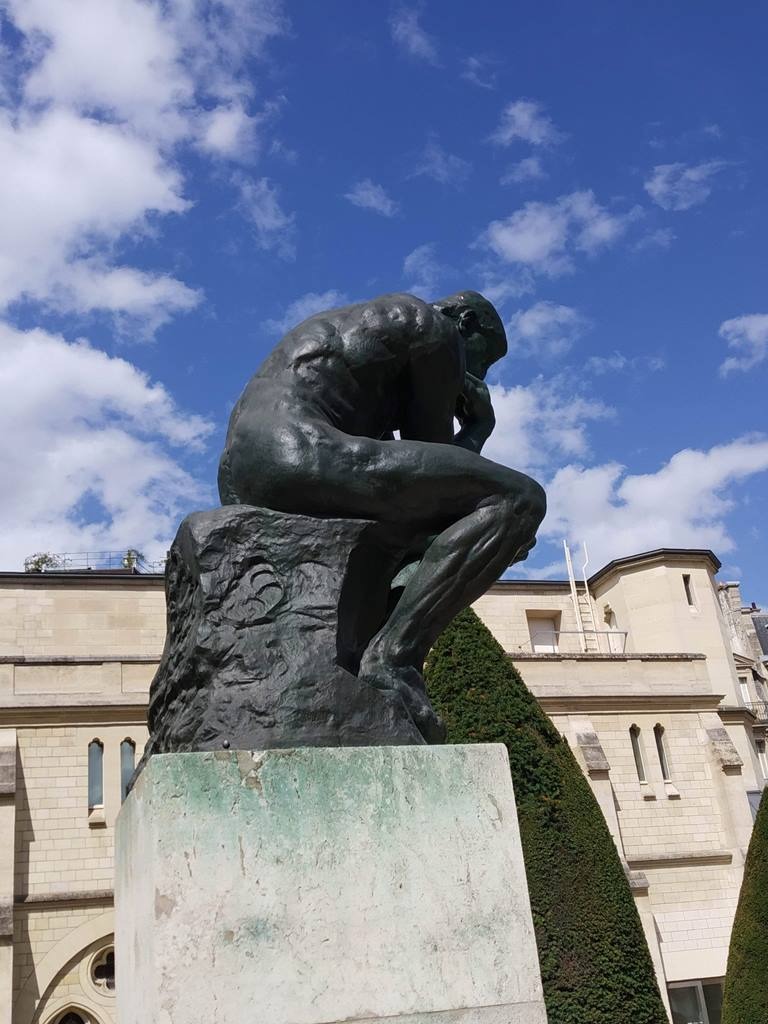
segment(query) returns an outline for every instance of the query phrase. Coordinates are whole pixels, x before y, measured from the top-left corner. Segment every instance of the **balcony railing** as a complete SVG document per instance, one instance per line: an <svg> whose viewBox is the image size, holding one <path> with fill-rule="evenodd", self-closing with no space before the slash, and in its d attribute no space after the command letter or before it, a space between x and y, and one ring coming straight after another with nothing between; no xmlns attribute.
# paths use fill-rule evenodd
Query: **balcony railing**
<svg viewBox="0 0 768 1024"><path fill-rule="evenodd" d="M753 702L751 703L746 703L745 706L756 718L760 723L768 723L768 702Z"/></svg>
<svg viewBox="0 0 768 1024"><path fill-rule="evenodd" d="M609 630L593 630L585 629L584 631L574 630L562 630L558 631L546 630L533 634L529 642L520 649L528 653L545 654L549 653L562 654L581 653L622 654L626 651L627 631Z"/></svg>
<svg viewBox="0 0 768 1024"><path fill-rule="evenodd" d="M139 573L156 573L165 571L165 559L158 561L148 561L136 548L118 551L113 550L107 551L73 552L58 553L42 552L25 559L25 572L40 573L55 571L116 570Z"/></svg>

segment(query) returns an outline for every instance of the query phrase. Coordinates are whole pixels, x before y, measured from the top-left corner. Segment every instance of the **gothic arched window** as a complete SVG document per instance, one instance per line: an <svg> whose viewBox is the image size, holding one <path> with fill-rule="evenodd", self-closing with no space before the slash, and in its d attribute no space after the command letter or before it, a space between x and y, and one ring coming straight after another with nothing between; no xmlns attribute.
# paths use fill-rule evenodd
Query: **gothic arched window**
<svg viewBox="0 0 768 1024"><path fill-rule="evenodd" d="M629 731L631 743L637 772L638 778L641 783L646 782L646 775L641 745L641 735L639 727L633 723Z"/></svg>
<svg viewBox="0 0 768 1024"><path fill-rule="evenodd" d="M88 804L90 808L103 806L104 801L103 784L103 756L104 750L103 743L96 738L89 743L88 750Z"/></svg>
<svg viewBox="0 0 768 1024"><path fill-rule="evenodd" d="M126 738L121 742L120 749L121 794L121 803L125 800L128 792L128 788L135 769L135 756L136 746L134 741L130 738Z"/></svg>
<svg viewBox="0 0 768 1024"><path fill-rule="evenodd" d="M665 731L662 725L657 723L654 727L654 735L663 780L670 783L671 779L666 748Z"/></svg>

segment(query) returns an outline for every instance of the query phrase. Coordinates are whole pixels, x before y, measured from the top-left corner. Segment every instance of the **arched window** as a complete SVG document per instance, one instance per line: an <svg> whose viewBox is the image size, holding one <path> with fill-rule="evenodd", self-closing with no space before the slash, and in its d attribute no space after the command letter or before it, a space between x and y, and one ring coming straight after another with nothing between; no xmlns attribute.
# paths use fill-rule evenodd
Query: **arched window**
<svg viewBox="0 0 768 1024"><path fill-rule="evenodd" d="M666 751L664 736L665 729L658 723L654 726L654 736L663 779L666 783L670 781L670 774Z"/></svg>
<svg viewBox="0 0 768 1024"><path fill-rule="evenodd" d="M96 738L89 743L88 752L88 802L89 808L103 806L103 754L104 748L102 742Z"/></svg>
<svg viewBox="0 0 768 1024"><path fill-rule="evenodd" d="M639 727L634 724L630 728L629 732L638 778L641 783L646 782L646 776L641 745L641 733Z"/></svg>
<svg viewBox="0 0 768 1024"><path fill-rule="evenodd" d="M128 788L135 769L135 743L131 738L126 738L121 742L120 749L121 794L121 802L125 800L128 792Z"/></svg>
<svg viewBox="0 0 768 1024"><path fill-rule="evenodd" d="M79 1014L69 1010L63 1017L59 1018L57 1024L86 1024L84 1018Z"/></svg>

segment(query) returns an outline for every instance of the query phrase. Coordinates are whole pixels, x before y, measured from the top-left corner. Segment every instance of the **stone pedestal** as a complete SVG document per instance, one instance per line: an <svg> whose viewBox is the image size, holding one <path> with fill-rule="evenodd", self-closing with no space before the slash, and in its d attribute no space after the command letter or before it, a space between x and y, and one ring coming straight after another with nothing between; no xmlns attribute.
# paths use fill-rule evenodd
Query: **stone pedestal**
<svg viewBox="0 0 768 1024"><path fill-rule="evenodd" d="M328 1024L388 1017L434 1024L547 1024L508 762L502 745L438 747L313 748L160 755L151 758L124 805L117 823L116 911L117 999L120 1024L241 1024Z"/></svg>

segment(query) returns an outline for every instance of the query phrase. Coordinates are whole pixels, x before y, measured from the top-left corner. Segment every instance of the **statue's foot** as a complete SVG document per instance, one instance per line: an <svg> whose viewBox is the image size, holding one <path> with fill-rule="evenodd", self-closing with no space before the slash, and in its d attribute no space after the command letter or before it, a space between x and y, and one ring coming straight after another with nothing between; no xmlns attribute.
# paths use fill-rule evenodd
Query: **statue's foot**
<svg viewBox="0 0 768 1024"><path fill-rule="evenodd" d="M402 699L414 722L427 743L433 744L445 742L445 728L442 721L435 712L427 696L423 677L413 666L399 666L394 664L383 655L372 651L366 653L361 663L359 674L360 680L378 689L395 691Z"/></svg>

